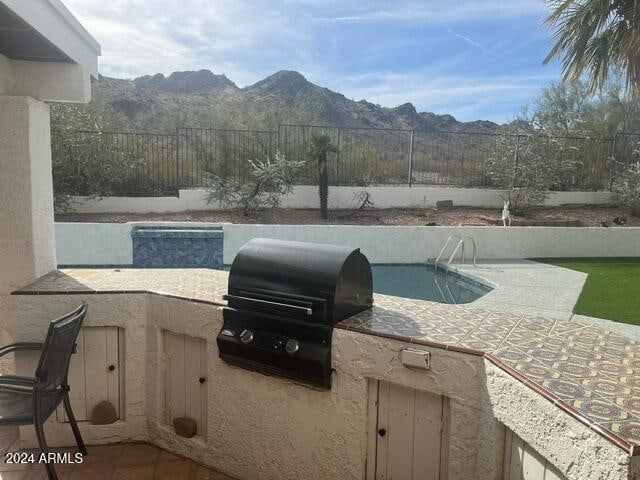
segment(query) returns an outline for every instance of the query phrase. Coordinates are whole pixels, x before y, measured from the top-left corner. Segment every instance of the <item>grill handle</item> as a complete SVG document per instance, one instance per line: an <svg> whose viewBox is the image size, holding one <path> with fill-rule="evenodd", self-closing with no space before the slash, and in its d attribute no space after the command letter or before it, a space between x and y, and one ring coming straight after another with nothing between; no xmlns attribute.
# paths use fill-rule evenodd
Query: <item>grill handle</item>
<svg viewBox="0 0 640 480"><path fill-rule="evenodd" d="M310 308L297 306L284 303L276 302L241 296L233 295L223 295L223 300L236 300L242 302L246 302L255 305L259 307L274 307L283 310L288 310L293 313L301 313L308 316L312 316L314 311Z"/></svg>

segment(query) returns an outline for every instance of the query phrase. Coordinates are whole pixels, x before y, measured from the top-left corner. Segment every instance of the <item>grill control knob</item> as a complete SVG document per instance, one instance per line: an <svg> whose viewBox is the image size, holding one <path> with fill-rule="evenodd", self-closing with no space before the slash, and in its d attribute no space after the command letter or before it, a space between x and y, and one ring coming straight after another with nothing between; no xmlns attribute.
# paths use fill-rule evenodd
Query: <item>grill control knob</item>
<svg viewBox="0 0 640 480"><path fill-rule="evenodd" d="M246 344L250 343L253 339L253 333L249 330L246 329L242 331L240 335L240 339L242 343Z"/></svg>
<svg viewBox="0 0 640 480"><path fill-rule="evenodd" d="M286 353L290 354L291 355L295 354L299 349L299 343L297 340L293 339L289 339L286 343L285 348Z"/></svg>

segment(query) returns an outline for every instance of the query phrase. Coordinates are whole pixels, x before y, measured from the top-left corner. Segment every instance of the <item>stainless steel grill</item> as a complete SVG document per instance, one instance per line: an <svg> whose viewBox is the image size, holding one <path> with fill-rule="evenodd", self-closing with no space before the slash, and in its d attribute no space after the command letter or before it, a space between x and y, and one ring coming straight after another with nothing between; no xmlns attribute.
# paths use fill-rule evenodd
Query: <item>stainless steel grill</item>
<svg viewBox="0 0 640 480"><path fill-rule="evenodd" d="M223 310L224 322L217 339L220 357L229 364L268 374L283 376L327 390L331 385L331 342L333 326L347 317L371 307L373 301L371 268L367 259L358 249L331 245L254 238L242 247L231 266L227 296L228 306Z"/></svg>

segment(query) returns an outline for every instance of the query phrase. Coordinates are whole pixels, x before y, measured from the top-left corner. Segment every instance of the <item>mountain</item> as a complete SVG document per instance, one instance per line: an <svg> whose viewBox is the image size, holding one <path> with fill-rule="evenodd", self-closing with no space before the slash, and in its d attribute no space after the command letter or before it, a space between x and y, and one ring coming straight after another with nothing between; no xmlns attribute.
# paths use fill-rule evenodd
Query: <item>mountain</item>
<svg viewBox="0 0 640 480"><path fill-rule="evenodd" d="M488 133L496 130L499 125L488 121L460 122L450 115L440 115L429 112L418 112L410 102L394 108L381 107L365 100L355 101L341 94L308 81L302 74L294 71L279 71L250 86L240 88L224 75L215 74L208 70L195 71L175 72L166 77L162 74L148 75L129 80L101 76L92 86L93 101L87 106L64 106L56 105L52 107L54 128L66 127L89 128L97 122L105 130L161 132L171 133L178 127L190 126L195 127L273 129L280 123L295 123L352 127L398 128L434 131L473 132Z"/></svg>
<svg viewBox="0 0 640 480"><path fill-rule="evenodd" d="M222 92L227 89L237 90L239 88L224 75L217 75L208 70L202 70L195 72L191 71L181 72L173 72L168 78L160 73L152 76L148 75L134 79L133 82L137 89L153 91L153 90L177 93L199 93Z"/></svg>

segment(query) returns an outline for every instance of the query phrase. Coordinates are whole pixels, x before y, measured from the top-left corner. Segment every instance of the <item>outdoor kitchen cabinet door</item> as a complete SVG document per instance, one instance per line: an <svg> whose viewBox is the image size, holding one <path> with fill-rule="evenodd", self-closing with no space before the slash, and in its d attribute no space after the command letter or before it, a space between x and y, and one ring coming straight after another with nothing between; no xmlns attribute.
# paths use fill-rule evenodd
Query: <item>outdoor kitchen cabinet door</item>
<svg viewBox="0 0 640 480"><path fill-rule="evenodd" d="M561 474L555 467L514 433L510 429L506 428L505 439L505 448L503 472L503 480L566 480L566 477Z"/></svg>
<svg viewBox="0 0 640 480"><path fill-rule="evenodd" d="M207 422L207 382L206 342L202 339L165 331L164 335L165 351L165 402L166 420L170 425L175 417L189 417L195 420L197 424L197 434L200 435L206 432Z"/></svg>
<svg viewBox="0 0 640 480"><path fill-rule="evenodd" d="M109 401L114 407L118 418L122 418L121 406L124 405L123 398L124 391L123 380L123 356L124 352L123 345L124 337L121 329L114 327L83 327L78 335L76 352L71 359L69 371L70 400L75 417L79 421L90 421L94 406L103 401ZM61 405L57 411L57 418L59 422L68 422L64 409Z"/></svg>
<svg viewBox="0 0 640 480"><path fill-rule="evenodd" d="M370 381L370 412L374 412L370 419L371 438L368 459L368 479L373 480L446 480L448 440L448 400L442 396L385 382Z"/></svg>

